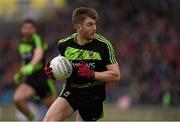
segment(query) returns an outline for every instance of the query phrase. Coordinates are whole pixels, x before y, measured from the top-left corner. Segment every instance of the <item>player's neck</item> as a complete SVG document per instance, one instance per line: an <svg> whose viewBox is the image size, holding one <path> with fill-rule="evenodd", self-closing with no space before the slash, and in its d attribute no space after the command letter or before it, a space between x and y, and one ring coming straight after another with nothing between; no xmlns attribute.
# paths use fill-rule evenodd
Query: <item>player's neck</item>
<svg viewBox="0 0 180 122"><path fill-rule="evenodd" d="M25 36L27 37L23 37L24 41L28 42L32 40L32 37L30 36L31 37L27 36L29 37Z"/></svg>
<svg viewBox="0 0 180 122"><path fill-rule="evenodd" d="M85 38L81 37L83 36L77 35L76 42L77 44L82 46L87 44L88 43L92 42L92 40Z"/></svg>

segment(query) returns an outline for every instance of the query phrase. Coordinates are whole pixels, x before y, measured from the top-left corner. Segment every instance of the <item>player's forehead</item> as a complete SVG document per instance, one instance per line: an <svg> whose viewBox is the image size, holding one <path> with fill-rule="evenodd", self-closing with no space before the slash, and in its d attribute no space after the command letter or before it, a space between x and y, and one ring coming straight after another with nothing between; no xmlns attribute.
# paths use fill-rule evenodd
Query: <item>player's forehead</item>
<svg viewBox="0 0 180 122"><path fill-rule="evenodd" d="M89 17L86 17L83 22L84 24L91 23L96 23L96 20Z"/></svg>
<svg viewBox="0 0 180 122"><path fill-rule="evenodd" d="M21 26L24 27L28 27L35 28L33 24L31 23L25 23Z"/></svg>

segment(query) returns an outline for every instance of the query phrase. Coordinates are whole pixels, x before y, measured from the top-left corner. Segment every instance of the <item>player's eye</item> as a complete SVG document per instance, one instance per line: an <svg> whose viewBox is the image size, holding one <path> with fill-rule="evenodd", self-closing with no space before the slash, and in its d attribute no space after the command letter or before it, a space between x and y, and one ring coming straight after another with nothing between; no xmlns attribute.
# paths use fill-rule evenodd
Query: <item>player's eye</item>
<svg viewBox="0 0 180 122"><path fill-rule="evenodd" d="M95 25L91 22L87 23L87 26L91 26Z"/></svg>

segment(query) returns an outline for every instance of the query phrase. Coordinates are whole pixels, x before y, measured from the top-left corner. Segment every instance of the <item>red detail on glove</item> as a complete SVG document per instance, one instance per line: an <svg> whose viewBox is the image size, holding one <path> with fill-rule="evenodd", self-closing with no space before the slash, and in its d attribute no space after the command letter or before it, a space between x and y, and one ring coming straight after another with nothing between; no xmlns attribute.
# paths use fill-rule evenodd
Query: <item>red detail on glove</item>
<svg viewBox="0 0 180 122"><path fill-rule="evenodd" d="M48 67L50 66L50 62L47 62L47 63L44 68L44 71L46 75L50 78L55 79L53 73L52 72L52 68Z"/></svg>
<svg viewBox="0 0 180 122"><path fill-rule="evenodd" d="M89 67L84 63L82 64L77 65L78 71L77 72L79 76L83 77L90 78L94 79L95 77L95 72L93 70L89 69Z"/></svg>

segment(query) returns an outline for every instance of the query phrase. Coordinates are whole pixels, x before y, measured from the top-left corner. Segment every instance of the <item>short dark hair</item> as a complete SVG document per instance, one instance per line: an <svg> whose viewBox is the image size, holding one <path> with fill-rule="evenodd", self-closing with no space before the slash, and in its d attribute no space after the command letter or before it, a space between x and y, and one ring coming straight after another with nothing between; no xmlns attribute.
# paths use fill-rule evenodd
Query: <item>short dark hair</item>
<svg viewBox="0 0 180 122"><path fill-rule="evenodd" d="M86 17L89 17L93 19L98 20L98 14L96 10L91 8L85 7L78 7L80 8L76 8L73 12L72 16L72 20L75 27L75 24L79 23L78 24L83 22Z"/></svg>
<svg viewBox="0 0 180 122"><path fill-rule="evenodd" d="M37 27L37 23L32 19L28 19L30 18L26 19L22 22L21 27L25 24L32 24L36 29Z"/></svg>

